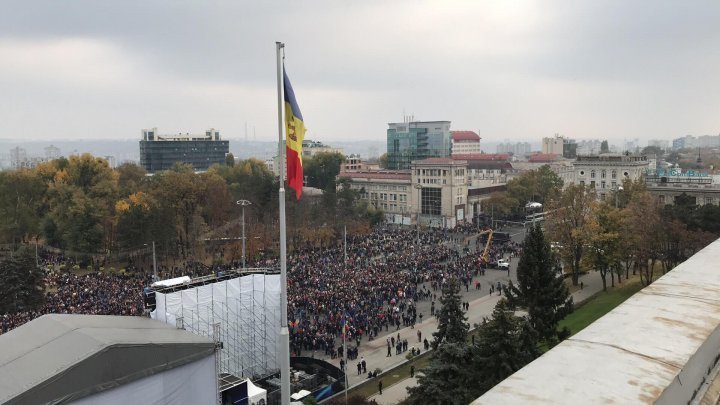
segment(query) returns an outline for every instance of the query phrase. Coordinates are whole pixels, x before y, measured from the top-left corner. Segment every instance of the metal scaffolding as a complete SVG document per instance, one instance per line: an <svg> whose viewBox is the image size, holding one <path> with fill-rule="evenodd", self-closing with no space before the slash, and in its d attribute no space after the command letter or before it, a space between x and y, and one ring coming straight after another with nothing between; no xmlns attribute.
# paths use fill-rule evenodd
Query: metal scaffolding
<svg viewBox="0 0 720 405"><path fill-rule="evenodd" d="M277 354L280 295L279 275L252 274L167 294L158 293L156 297L157 309L152 317L176 325L198 335L205 336L222 343L219 351L220 363L220 372L227 373L243 378L256 378L276 372L279 368Z"/></svg>

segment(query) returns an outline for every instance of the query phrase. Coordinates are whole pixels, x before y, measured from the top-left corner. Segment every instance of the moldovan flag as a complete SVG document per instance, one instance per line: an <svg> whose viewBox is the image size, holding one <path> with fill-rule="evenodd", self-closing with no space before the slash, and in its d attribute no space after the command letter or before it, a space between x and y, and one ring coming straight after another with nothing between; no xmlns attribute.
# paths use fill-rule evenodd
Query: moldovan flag
<svg viewBox="0 0 720 405"><path fill-rule="evenodd" d="M287 180L288 186L295 190L297 199L299 200L302 192L303 182L302 149L302 144L306 130L304 125L303 118L297 103L293 89L287 75L283 68L286 132L286 144Z"/></svg>

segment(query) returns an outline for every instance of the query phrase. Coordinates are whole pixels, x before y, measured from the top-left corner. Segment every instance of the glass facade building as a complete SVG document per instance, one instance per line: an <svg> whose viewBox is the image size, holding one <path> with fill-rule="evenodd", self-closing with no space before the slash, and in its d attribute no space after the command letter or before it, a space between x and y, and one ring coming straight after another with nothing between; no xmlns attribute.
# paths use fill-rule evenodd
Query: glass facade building
<svg viewBox="0 0 720 405"><path fill-rule="evenodd" d="M411 121L402 123L390 123L387 132L387 143L388 169L393 170L409 169L412 161L436 157L449 157L451 153L450 121L442 121L420 122Z"/></svg>
<svg viewBox="0 0 720 405"><path fill-rule="evenodd" d="M181 134L177 135L157 135L157 129L143 130L143 138L140 142L140 164L149 174L170 169L177 162L191 164L196 171L204 171L214 164L225 164L225 158L229 150L229 141L220 139L220 132L213 129L207 130L204 135Z"/></svg>

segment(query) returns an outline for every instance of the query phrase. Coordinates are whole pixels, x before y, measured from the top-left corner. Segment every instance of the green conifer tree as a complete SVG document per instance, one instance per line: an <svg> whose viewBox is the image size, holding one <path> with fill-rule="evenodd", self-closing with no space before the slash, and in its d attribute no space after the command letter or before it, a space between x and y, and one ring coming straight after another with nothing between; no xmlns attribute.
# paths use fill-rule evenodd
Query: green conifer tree
<svg viewBox="0 0 720 405"><path fill-rule="evenodd" d="M537 333L540 340L545 342L550 346L555 345L559 339L557 328L558 322L571 312L573 307L572 299L567 288L564 284L562 278L558 277L555 271L555 262L549 245L544 236L542 229L538 225L531 228L529 235L526 237L517 270L518 278L517 287L511 282L505 290L509 306L513 308L522 307L527 309L531 326Z"/></svg>
<svg viewBox="0 0 720 405"><path fill-rule="evenodd" d="M442 289L442 294L440 300L441 307L436 312L438 319L438 330L432 334L434 338L432 346L435 350L441 342L450 342L454 343L467 342L469 326L465 315L461 307L460 284L457 279L451 278L445 284Z"/></svg>
<svg viewBox="0 0 720 405"><path fill-rule="evenodd" d="M407 400L409 404L429 404L448 405L469 403L475 398L470 387L475 383L470 380L471 373L470 362L472 357L470 347L467 343L469 326L461 307L459 282L455 279L451 279L445 284L440 301L442 307L437 310L438 322L438 330L434 333L433 350L428 366L418 378L418 386L408 388L409 396Z"/></svg>

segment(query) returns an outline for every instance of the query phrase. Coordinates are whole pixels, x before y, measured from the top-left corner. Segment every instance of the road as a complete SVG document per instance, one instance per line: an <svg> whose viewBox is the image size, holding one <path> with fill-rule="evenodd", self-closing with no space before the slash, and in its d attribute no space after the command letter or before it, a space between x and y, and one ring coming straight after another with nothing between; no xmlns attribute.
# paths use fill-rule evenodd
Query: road
<svg viewBox="0 0 720 405"><path fill-rule="evenodd" d="M365 338L361 342L357 361L349 361L348 368L348 380L350 388L367 380L366 374L357 375L357 363L364 357L369 371L379 368L385 372L407 361L405 357L406 352L396 356L393 348L391 357L387 357L386 337L399 334L401 339L408 339L408 353L413 348L422 349L422 343L418 343L417 331L421 332L422 340L426 337L431 340L433 332L437 330L437 319L430 316L430 301L426 300L417 302L418 313L424 313L423 322L416 324L415 328L407 327L397 331L392 327L388 331L382 330L376 339L369 341ZM490 317L496 304L502 298L496 293L489 295L489 284L500 282L505 285L509 280L517 281L517 269L518 257L510 259L510 271L498 270L487 270L484 276L475 277L472 284L477 280L481 281L482 289L478 291L471 285L467 292L463 286L461 293L463 301L469 302L470 307L466 314L470 326L481 323L484 317ZM415 383L415 379L409 378L393 386L384 388L382 395L376 395L371 398L381 404L395 404L406 397L405 387ZM581 302L590 297L602 289L602 284L598 272L593 272L582 277L585 288L573 293L573 298L576 303ZM520 243L524 240L525 232L523 228L507 228L502 231L510 233L513 241ZM333 360L318 351L314 356L339 366L339 359ZM466 244L464 240L456 244L461 248ZM474 244L470 241L471 251ZM425 287L430 288L428 283Z"/></svg>

